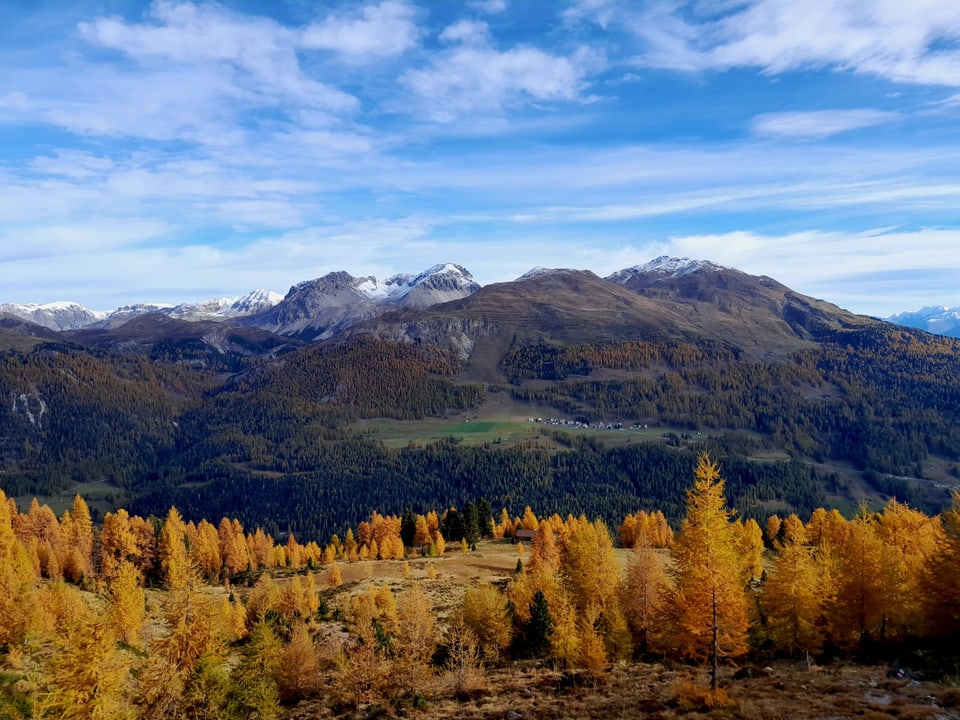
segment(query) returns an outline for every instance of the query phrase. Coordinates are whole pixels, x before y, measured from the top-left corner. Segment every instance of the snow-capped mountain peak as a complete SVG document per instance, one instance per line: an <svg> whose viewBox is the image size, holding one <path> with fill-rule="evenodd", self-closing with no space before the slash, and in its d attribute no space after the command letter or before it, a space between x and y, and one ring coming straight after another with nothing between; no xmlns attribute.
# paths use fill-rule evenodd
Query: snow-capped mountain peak
<svg viewBox="0 0 960 720"><path fill-rule="evenodd" d="M706 260L697 260L684 257L680 258L663 255L655 258L647 263L626 268L612 274L606 278L614 282L624 283L634 276L643 273L654 273L677 278L701 271L722 271L731 269Z"/></svg>
<svg viewBox="0 0 960 720"><path fill-rule="evenodd" d="M59 301L45 304L22 304L8 303L0 304L0 314L8 314L55 331L71 330L86 326L104 319L108 313L91 310L77 303L69 301Z"/></svg>
<svg viewBox="0 0 960 720"><path fill-rule="evenodd" d="M886 318L890 322L927 331L933 333L953 337L960 337L960 306L949 308L943 305L937 306L926 306L915 312L902 312Z"/></svg>
<svg viewBox="0 0 960 720"><path fill-rule="evenodd" d="M568 268L549 268L541 266L535 266L522 275L517 278L517 281L523 281L542 276L564 274L577 272L578 271Z"/></svg>

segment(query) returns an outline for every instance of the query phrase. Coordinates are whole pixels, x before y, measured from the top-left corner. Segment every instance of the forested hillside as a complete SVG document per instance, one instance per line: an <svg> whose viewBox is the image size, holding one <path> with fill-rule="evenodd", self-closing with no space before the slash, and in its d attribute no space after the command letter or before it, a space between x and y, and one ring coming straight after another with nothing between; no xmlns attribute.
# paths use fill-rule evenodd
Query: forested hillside
<svg viewBox="0 0 960 720"><path fill-rule="evenodd" d="M121 500L143 514L160 514L174 502L189 519L222 512L271 530L329 534L376 510L389 512L459 504L483 495L497 504L530 503L538 513L589 513L613 518L637 507L661 508L673 522L679 518L684 486L699 451L708 450L725 463L731 502L744 517L761 517L773 510L807 511L831 502L849 512L864 498L879 506L891 496L936 513L960 478L960 341L876 321L800 295L777 283L706 263L676 275L632 269L605 280L585 271L544 271L511 283L488 286L452 302L386 310L325 341L306 346L263 330L145 315L117 328L73 332L57 343L45 335L4 335L10 348L0 356L0 488L25 502L34 494L53 498L75 487L96 487L95 513L107 512ZM505 432L480 433L484 423Z"/></svg>

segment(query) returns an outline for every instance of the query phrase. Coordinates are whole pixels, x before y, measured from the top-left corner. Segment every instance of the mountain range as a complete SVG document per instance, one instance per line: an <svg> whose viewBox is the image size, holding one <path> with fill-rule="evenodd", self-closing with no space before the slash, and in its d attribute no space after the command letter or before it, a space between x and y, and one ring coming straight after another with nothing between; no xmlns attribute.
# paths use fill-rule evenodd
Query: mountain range
<svg viewBox="0 0 960 720"><path fill-rule="evenodd" d="M451 263L381 281L340 272L297 284L282 299L263 290L240 298L171 307L135 306L100 315L74 305L5 306L0 318L0 484L10 495L59 494L83 482L110 489L100 508L124 498L144 513L161 512L172 501L187 515L237 514L246 524L314 531L356 522L370 512L453 505L484 495L495 504L537 503L539 512L622 514L640 507L680 508L696 453L708 449L724 461L733 500L743 516L760 517L772 510L804 510L831 502L847 508L892 496L936 510L960 475L960 342L856 314L796 292L767 276L755 276L705 261L662 257L603 277L585 270L536 268L513 281L479 286L466 269Z"/></svg>
<svg viewBox="0 0 960 720"><path fill-rule="evenodd" d="M929 306L914 312L903 312L890 316L887 320L894 323L923 330L932 333L960 339L960 307L948 308L944 306Z"/></svg>
<svg viewBox="0 0 960 720"><path fill-rule="evenodd" d="M141 303L121 307L109 312L92 310L74 302L64 301L45 304L0 303L0 315L9 315L57 332L93 328L115 328L138 316L157 314L185 321L234 321L237 325L260 328L282 335L307 340L325 339L394 308L421 309L471 295L482 287L463 266L447 263L434 266L417 275L397 274L383 281L371 276L355 277L344 271L333 272L319 278L298 283L284 296L269 290L258 289L241 296L216 298L201 302L172 305ZM717 299L724 285L713 287L707 278L721 277L733 282L726 295L730 298L747 289L741 281L748 275L708 261L661 256L645 264L623 269L604 278L648 297L670 298L686 293L687 299ZM960 309L937 306L890 316L887 321L941 335L960 337ZM760 278L766 290L753 286L735 302L742 307L763 295L781 297L787 289L769 278ZM549 275L578 273L583 271L537 267L516 279L522 281ZM676 283L684 278L684 290ZM691 282L689 278L700 278L701 282Z"/></svg>

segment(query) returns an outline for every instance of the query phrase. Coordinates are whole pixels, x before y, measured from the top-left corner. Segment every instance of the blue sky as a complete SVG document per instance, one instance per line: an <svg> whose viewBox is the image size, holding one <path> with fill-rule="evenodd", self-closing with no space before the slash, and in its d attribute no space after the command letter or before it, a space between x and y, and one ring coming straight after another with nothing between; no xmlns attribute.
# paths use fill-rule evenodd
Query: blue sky
<svg viewBox="0 0 960 720"><path fill-rule="evenodd" d="M858 312L882 315L932 304L960 305L960 7L956 0L712 0L708 2L581 0L291 2L73 2L0 0L0 302L77 301L99 310L137 301L182 302L269 288L283 293L294 283L336 270L382 277L449 261L463 264L483 284L515 278L533 266L588 268L601 275L666 254L702 258L773 278Z"/></svg>

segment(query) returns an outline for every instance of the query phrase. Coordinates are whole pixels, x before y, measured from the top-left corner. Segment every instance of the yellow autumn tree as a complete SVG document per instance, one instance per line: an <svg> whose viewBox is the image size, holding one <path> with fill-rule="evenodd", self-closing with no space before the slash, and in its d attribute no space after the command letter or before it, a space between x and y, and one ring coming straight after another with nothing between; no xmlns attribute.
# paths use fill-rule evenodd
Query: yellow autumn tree
<svg viewBox="0 0 960 720"><path fill-rule="evenodd" d="M880 642L888 638L901 638L917 633L922 625L922 598L921 577L928 559L935 553L939 532L938 521L892 498L878 518L877 532L882 543L881 562L881 583L883 615L881 622Z"/></svg>
<svg viewBox="0 0 960 720"><path fill-rule="evenodd" d="M753 519L748 519L743 525L738 524L739 541L738 545L744 568L744 582L754 578L760 578L763 570L763 555L764 551L763 532L757 522Z"/></svg>
<svg viewBox="0 0 960 720"><path fill-rule="evenodd" d="M222 566L222 559L220 548L219 534L216 527L204 519L197 525L196 539L190 550L193 563L203 577L212 580L218 577Z"/></svg>
<svg viewBox="0 0 960 720"><path fill-rule="evenodd" d="M495 586L486 585L477 587L468 587L465 592L461 609L462 622L473 634L479 646L480 652L485 659L492 661L496 660L502 651L508 647L512 638L512 627L504 596Z"/></svg>
<svg viewBox="0 0 960 720"><path fill-rule="evenodd" d="M223 516L218 526L218 536L223 569L229 577L247 570L250 564L249 553L242 526L237 519L231 520Z"/></svg>
<svg viewBox="0 0 960 720"><path fill-rule="evenodd" d="M666 576L662 565L653 548L646 544L635 544L633 557L628 566L625 579L621 591L621 604L636 647L644 655L649 651L651 640L655 634L666 585Z"/></svg>
<svg viewBox="0 0 960 720"><path fill-rule="evenodd" d="M66 558L63 564L63 572L71 581L79 583L85 578L92 575L93 563L93 524L89 508L81 496L77 493L70 511L64 515L69 518L64 538L66 553Z"/></svg>
<svg viewBox="0 0 960 720"><path fill-rule="evenodd" d="M609 531L605 523L598 520L593 522L581 522L570 532L560 563L560 572L565 586L569 591L575 605L582 616L588 607L594 606L601 612L617 594L620 581L620 572Z"/></svg>
<svg viewBox="0 0 960 720"><path fill-rule="evenodd" d="M791 655L801 652L815 652L819 650L823 639L821 618L825 599L823 589L830 586L829 577L824 577L824 565L818 561L818 551L799 542L789 542L783 545L778 541L779 554L776 559L774 568L764 584L760 602L766 619L766 630L769 638L779 650Z"/></svg>
<svg viewBox="0 0 960 720"><path fill-rule="evenodd" d="M137 544L127 511L121 508L115 512L107 513L104 517L100 535L100 577L109 583L116 575L122 562L137 554Z"/></svg>
<svg viewBox="0 0 960 720"><path fill-rule="evenodd" d="M829 630L834 640L843 650L855 650L869 639L879 638L884 614L884 598L882 576L883 544L877 529L877 519L866 506L861 506L857 515L849 524L844 538L835 549L837 567L842 568L842 572L838 572L826 614Z"/></svg>
<svg viewBox="0 0 960 720"><path fill-rule="evenodd" d="M922 575L921 584L923 591L923 608L926 632L931 635L942 637L948 637L960 634L960 493L954 491L952 498L952 506L941 515L942 531L937 540L936 549L929 560Z"/></svg>
<svg viewBox="0 0 960 720"><path fill-rule="evenodd" d="M185 541L186 527L179 512L174 506L169 511L160 534L158 550L163 584L166 589L176 591L187 587L191 579L191 565Z"/></svg>
<svg viewBox="0 0 960 720"><path fill-rule="evenodd" d="M335 559L331 564L328 572L327 579L328 584L332 587L340 587L343 583L342 575L338 564Z"/></svg>
<svg viewBox="0 0 960 720"><path fill-rule="evenodd" d="M210 670L223 667L224 643L231 631L225 624L229 620L223 616L221 606L214 597L191 589L170 593L164 612L164 632L151 643L149 656L140 674L139 691L135 700L139 710L139 717L149 720L181 716L190 696L194 694L193 685L204 678L195 672L204 664Z"/></svg>
<svg viewBox="0 0 960 720"><path fill-rule="evenodd" d="M716 466L705 452L700 456L695 470L693 487L687 492L686 515L673 548L674 566L671 572L673 583L665 608L666 642L680 656L698 660L711 659L711 687L717 690L719 661L721 657L738 657L747 651L748 603L742 582L743 565L738 553L737 536L724 496L724 483Z"/></svg>
<svg viewBox="0 0 960 720"><path fill-rule="evenodd" d="M287 702L295 702L315 693L320 685L317 654L308 630L304 622L298 622L294 625L289 642L285 646L281 655L276 679L281 699Z"/></svg>
<svg viewBox="0 0 960 720"><path fill-rule="evenodd" d="M46 675L46 681L39 691L35 710L38 717L53 717L65 720L120 720L133 717L132 709L123 696L128 685L129 666L123 655L119 652L110 622L105 618L94 618L88 615L76 620L58 639Z"/></svg>
<svg viewBox="0 0 960 720"><path fill-rule="evenodd" d="M139 571L128 561L122 561L109 587L109 617L117 637L128 644L135 646L139 644L138 636L145 620L145 595L140 583Z"/></svg>
<svg viewBox="0 0 960 720"><path fill-rule="evenodd" d="M35 580L35 570L27 552L15 535L13 529L11 507L2 489L0 489L0 646L18 642L23 639L31 623L31 613L35 604L29 600Z"/></svg>

